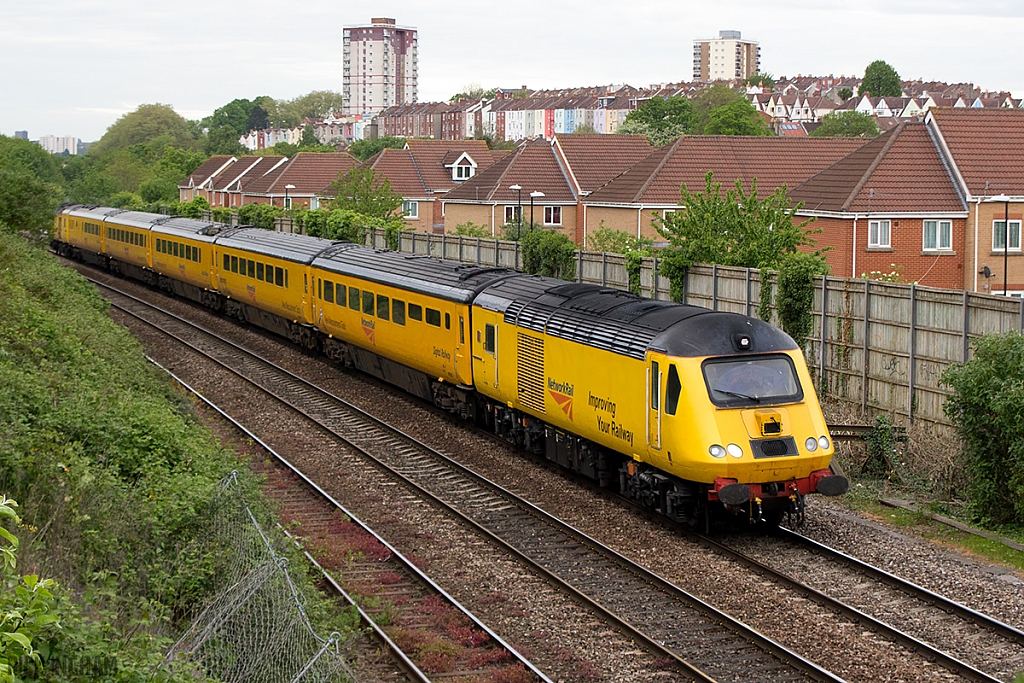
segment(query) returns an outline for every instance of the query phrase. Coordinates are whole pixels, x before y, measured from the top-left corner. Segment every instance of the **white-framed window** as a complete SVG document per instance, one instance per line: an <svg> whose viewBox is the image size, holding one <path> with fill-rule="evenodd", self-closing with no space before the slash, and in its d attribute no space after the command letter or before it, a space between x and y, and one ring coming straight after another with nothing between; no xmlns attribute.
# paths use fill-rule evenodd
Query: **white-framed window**
<svg viewBox="0 0 1024 683"><path fill-rule="evenodd" d="M505 223L508 224L518 222L521 211L521 207L517 205L513 206L505 206Z"/></svg>
<svg viewBox="0 0 1024 683"><path fill-rule="evenodd" d="M869 222L868 248L887 248L891 247L891 222L888 220L874 220Z"/></svg>
<svg viewBox="0 0 1024 683"><path fill-rule="evenodd" d="M414 201L403 201L402 209L404 217L408 219L418 219L418 202Z"/></svg>
<svg viewBox="0 0 1024 683"><path fill-rule="evenodd" d="M923 223L923 249L927 251L946 250L952 250L952 225L951 221L945 220L925 220Z"/></svg>
<svg viewBox="0 0 1024 683"><path fill-rule="evenodd" d="M548 206L544 208L544 225L562 225L561 207L559 206Z"/></svg>
<svg viewBox="0 0 1024 683"><path fill-rule="evenodd" d="M1009 251L1021 251L1021 220L1010 220L1009 225L1008 236L1004 220L995 220L993 223L993 251L1004 251L1005 237L1009 237Z"/></svg>
<svg viewBox="0 0 1024 683"><path fill-rule="evenodd" d="M676 209L665 209L664 211L663 209L663 214L662 218L664 219L668 219L670 215L674 214L676 211Z"/></svg>
<svg viewBox="0 0 1024 683"><path fill-rule="evenodd" d="M319 209L319 197L310 197L310 210L315 210Z"/></svg>
<svg viewBox="0 0 1024 683"><path fill-rule="evenodd" d="M466 164L462 165L457 165L453 166L453 180L466 180L472 178L474 174L474 170L473 166Z"/></svg>

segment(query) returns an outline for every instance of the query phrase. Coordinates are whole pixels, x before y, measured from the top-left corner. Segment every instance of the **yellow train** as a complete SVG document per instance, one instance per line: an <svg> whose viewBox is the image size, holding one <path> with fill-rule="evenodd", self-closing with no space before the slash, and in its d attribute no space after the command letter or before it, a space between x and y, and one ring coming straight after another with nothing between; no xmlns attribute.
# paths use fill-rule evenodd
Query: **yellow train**
<svg viewBox="0 0 1024 683"><path fill-rule="evenodd" d="M806 494L841 495L848 480L831 472L832 445L802 354L789 336L756 318L642 298L617 290L526 275L505 269L468 265L308 237L109 208L70 207L56 218L53 246L58 253L108 268L269 330L397 386L680 521L708 520L723 509L756 522L776 522L787 512L802 515Z"/></svg>

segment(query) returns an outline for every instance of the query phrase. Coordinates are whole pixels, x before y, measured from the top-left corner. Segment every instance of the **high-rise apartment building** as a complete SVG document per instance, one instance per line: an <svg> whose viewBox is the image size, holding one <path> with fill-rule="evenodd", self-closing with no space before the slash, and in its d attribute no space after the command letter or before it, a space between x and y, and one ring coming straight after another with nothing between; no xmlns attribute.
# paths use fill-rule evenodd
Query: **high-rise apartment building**
<svg viewBox="0 0 1024 683"><path fill-rule="evenodd" d="M373 18L369 25L343 27L343 114L370 117L388 107L417 102L418 50L417 32L415 28L397 26L393 18Z"/></svg>
<svg viewBox="0 0 1024 683"><path fill-rule="evenodd" d="M37 142L43 149L52 154L58 154L77 155L78 153L80 140L76 137L68 136L60 136L46 135L40 137Z"/></svg>
<svg viewBox="0 0 1024 683"><path fill-rule="evenodd" d="M719 32L719 39L698 39L693 41L693 80L703 82L719 80L731 80L737 78L746 78L760 72L760 48L756 41L742 40L740 31L723 30Z"/></svg>

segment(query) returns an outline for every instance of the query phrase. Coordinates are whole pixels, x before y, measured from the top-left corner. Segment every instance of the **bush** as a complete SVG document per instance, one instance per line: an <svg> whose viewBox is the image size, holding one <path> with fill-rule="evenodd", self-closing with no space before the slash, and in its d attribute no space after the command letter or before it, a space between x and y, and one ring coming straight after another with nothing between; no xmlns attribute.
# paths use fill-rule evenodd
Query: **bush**
<svg viewBox="0 0 1024 683"><path fill-rule="evenodd" d="M947 399L944 408L964 442L970 507L977 520L995 524L1024 523L1024 336L1015 332L1001 335L986 335L975 342L974 357L966 363L952 366L942 374L942 383L954 391Z"/></svg>
<svg viewBox="0 0 1024 683"><path fill-rule="evenodd" d="M240 224L254 227L266 230L274 230L275 226L275 219L283 215L283 209L270 204L250 203L239 208L238 212Z"/></svg>
<svg viewBox="0 0 1024 683"><path fill-rule="evenodd" d="M566 236L556 232L544 230L538 230L525 235L521 239L523 258L523 270L528 273L558 278L570 281L575 280L576 266L576 247Z"/></svg>
<svg viewBox="0 0 1024 683"><path fill-rule="evenodd" d="M173 207L173 212L177 215L195 219L199 219L204 211L210 210L210 204L204 197L199 196L188 202L183 202Z"/></svg>
<svg viewBox="0 0 1024 683"><path fill-rule="evenodd" d="M489 229L483 225L478 225L468 220L467 222L456 225L454 234L461 236L477 238L493 238Z"/></svg>
<svg viewBox="0 0 1024 683"><path fill-rule="evenodd" d="M824 260L814 255L798 252L784 256L778 275L778 290L776 300L781 328L791 336L802 350L813 327L814 276L826 272Z"/></svg>
<svg viewBox="0 0 1024 683"><path fill-rule="evenodd" d="M57 198L61 192L59 187L45 182L26 171L18 171L0 167L0 224L4 224L11 230L38 233L45 233L53 224Z"/></svg>

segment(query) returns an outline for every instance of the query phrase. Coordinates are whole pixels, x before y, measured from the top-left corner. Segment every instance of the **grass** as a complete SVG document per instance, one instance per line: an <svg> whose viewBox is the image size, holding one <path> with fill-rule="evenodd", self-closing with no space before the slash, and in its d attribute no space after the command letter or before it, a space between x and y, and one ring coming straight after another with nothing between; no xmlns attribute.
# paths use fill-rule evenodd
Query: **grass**
<svg viewBox="0 0 1024 683"><path fill-rule="evenodd" d="M937 504L919 500L920 492L894 488L887 482L875 480L856 481L843 499L850 508L864 513L873 519L897 527L903 532L953 548L1020 571L1024 571L1024 553L1009 547L996 540L974 535L934 520L922 513L889 506L880 502L880 497L898 498L915 501L927 509L970 525L970 520L964 517L959 507L946 504ZM993 531L1019 542L1024 542L1024 529L999 529Z"/></svg>

